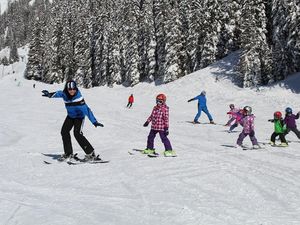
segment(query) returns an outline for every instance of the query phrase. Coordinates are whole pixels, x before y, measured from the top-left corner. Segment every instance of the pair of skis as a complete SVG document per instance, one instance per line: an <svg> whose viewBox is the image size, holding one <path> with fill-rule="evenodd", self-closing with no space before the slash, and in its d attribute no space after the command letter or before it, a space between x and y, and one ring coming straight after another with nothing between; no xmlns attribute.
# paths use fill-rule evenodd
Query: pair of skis
<svg viewBox="0 0 300 225"><path fill-rule="evenodd" d="M156 152L152 154L147 154L148 157L153 158L159 157L160 155L160 154ZM140 149L131 149L134 151L142 153L144 150ZM134 153L130 151L127 152L131 155L134 155ZM177 155L173 155L175 156L167 156L170 157L177 157Z"/></svg>
<svg viewBox="0 0 300 225"><path fill-rule="evenodd" d="M69 165L87 164L94 164L103 163L107 163L110 161L108 160L104 160L99 157L99 155L98 155L92 160L85 160L78 157L77 153L73 156L72 160L68 159L60 161L58 158L52 158L57 161L56 162L60 163L65 162ZM51 162L44 160L44 163L47 164L53 164L53 162Z"/></svg>

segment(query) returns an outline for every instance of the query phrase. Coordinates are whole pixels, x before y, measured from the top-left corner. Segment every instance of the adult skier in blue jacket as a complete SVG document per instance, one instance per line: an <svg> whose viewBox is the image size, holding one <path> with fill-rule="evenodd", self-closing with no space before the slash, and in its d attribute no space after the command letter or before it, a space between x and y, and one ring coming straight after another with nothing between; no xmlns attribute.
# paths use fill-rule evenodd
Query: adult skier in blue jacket
<svg viewBox="0 0 300 225"><path fill-rule="evenodd" d="M58 91L50 93L46 90L42 90L43 94L42 96L52 98L63 98L67 112L67 116L62 127L61 132L63 143L64 149L64 153L59 160L61 161L71 159L73 156L73 150L71 140L70 131L74 126L74 134L75 138L79 144L86 154L85 159L86 161L95 159L95 154L94 149L87 139L83 136L82 129L84 121L86 115L95 127L101 126L102 128L104 124L98 123L92 112L85 102L75 82L76 81L69 81L65 83L65 87L63 91Z"/></svg>
<svg viewBox="0 0 300 225"><path fill-rule="evenodd" d="M211 124L214 124L213 118L212 117L208 110L206 103L206 92L204 91L202 91L201 94L187 101L190 102L196 100L198 100L198 112L195 117L194 119L194 123L201 123L198 120L201 115L202 110L208 117Z"/></svg>

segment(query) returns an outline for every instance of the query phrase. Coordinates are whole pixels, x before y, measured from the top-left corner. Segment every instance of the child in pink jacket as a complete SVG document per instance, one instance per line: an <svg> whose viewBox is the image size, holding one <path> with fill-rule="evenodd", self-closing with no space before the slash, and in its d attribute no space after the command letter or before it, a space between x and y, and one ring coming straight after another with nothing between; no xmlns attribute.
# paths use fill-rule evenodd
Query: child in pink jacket
<svg viewBox="0 0 300 225"><path fill-rule="evenodd" d="M249 106L245 106L243 110L244 112L244 116L241 120L240 123L243 127L243 129L238 138L237 142L237 146L243 147L243 141L245 137L249 135L251 141L254 149L260 148L259 147L258 142L255 136L254 125L254 116L252 113L252 108Z"/></svg>
<svg viewBox="0 0 300 225"><path fill-rule="evenodd" d="M147 148L142 152L145 154L155 154L154 144L154 140L157 133L159 133L161 139L164 145L165 149L164 155L167 156L176 156L176 152L172 150L172 147L170 142L167 136L168 136L169 132L168 127L169 129L169 108L166 104L166 96L163 94L159 94L156 98L156 105L153 109L151 114L143 126L147 127L151 121L151 128L150 132L148 136L147 144Z"/></svg>

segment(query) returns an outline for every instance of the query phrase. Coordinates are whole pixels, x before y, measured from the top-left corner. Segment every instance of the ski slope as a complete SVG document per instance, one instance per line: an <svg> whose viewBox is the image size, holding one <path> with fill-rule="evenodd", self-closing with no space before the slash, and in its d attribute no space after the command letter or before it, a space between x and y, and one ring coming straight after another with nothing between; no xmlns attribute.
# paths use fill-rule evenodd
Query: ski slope
<svg viewBox="0 0 300 225"><path fill-rule="evenodd" d="M83 132L99 154L105 159L112 160L107 164L69 166L65 163L44 164L43 160L51 161L51 158L41 154L59 155L63 152L60 130L66 115L63 101L59 99L50 99L41 97L41 90L46 89L52 92L63 88L63 84L49 85L22 79L25 64L17 63L14 74L8 72L8 66L0 80L0 154L0 224L45 225L120 225L124 224L139 225L300 225L300 142L291 142L289 148L273 148L268 146L264 149L247 151L221 146L235 144L239 132L227 134L226 127L219 125L193 125L185 122L192 120L196 113L196 102L187 103L188 100L206 89L209 109L216 123L223 124L228 120L226 113L231 102L239 106L251 105L256 116L256 135L259 142L268 142L274 126L266 121L271 118L275 110L284 110L287 105L300 112L299 96L299 74L282 83L263 88L259 91L248 89L241 89L233 85L227 77L234 74L231 70L238 58L234 54L211 66L166 85L156 86L152 84L143 83L129 89L119 86L114 88L100 87L89 89L81 89L86 101L99 121L104 124L105 128L95 128L87 119ZM150 130L142 126L149 115L155 103L155 96L162 92L167 95L167 103L170 108L170 140L178 155L178 158L149 158L137 152L132 156L127 152L134 148L145 148L147 136ZM132 109L126 109L127 99L132 92L136 98ZM83 152L72 136L74 150L83 156ZM156 142L156 149L162 154L163 147L158 136ZM298 141L294 134L289 134L287 140ZM206 115L201 114L200 121L208 122ZM248 137L244 143L250 145ZM220 79L216 83L215 75ZM31 87L36 83L36 88Z"/></svg>

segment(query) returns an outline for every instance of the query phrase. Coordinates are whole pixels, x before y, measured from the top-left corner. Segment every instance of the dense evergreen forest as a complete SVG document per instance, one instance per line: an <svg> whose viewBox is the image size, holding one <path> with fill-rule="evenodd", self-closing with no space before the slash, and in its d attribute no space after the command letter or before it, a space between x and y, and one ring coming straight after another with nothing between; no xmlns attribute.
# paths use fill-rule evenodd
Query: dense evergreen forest
<svg viewBox="0 0 300 225"><path fill-rule="evenodd" d="M236 68L238 76L236 79L242 87L253 87L268 84L285 78L291 74L300 71L300 7L295 0L143 0L52 0L19 0L9 2L7 10L0 16L0 49L10 46L10 57L1 59L1 64L8 64L19 60L17 48L26 44L30 46L25 77L49 83L61 83L68 79L75 79L81 86L89 88L95 86L119 84L131 86L144 81L160 84L172 81L205 67L234 51L240 51L240 59Z"/></svg>

